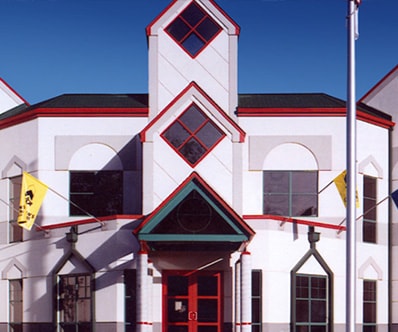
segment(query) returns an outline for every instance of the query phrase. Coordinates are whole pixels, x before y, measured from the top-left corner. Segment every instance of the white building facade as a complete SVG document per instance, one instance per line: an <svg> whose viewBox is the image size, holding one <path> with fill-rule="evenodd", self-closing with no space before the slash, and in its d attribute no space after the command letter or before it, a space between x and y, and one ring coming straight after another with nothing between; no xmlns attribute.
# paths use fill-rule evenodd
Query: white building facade
<svg viewBox="0 0 398 332"><path fill-rule="evenodd" d="M212 0L174 0L147 28L149 51L149 94L89 94L62 95L31 106L5 84L0 86L0 110L1 177L0 184L0 332L19 331L107 332L111 331L196 332L247 331L336 332L345 330L345 206L333 181L346 167L345 102L325 94L239 94L237 71L239 26ZM391 277L390 172L392 117L365 103L359 103L357 113L358 146L357 150L358 172L356 320L358 328L366 332L387 331L391 325L390 285ZM25 170L50 187L33 228L29 233L17 225L22 174Z"/></svg>

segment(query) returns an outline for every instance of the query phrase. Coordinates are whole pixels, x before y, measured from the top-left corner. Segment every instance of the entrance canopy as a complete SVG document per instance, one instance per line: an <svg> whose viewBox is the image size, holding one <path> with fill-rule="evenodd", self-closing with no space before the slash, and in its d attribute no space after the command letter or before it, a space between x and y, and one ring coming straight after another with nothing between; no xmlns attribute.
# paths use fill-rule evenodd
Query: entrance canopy
<svg viewBox="0 0 398 332"><path fill-rule="evenodd" d="M201 179L197 173L194 173L153 212L147 217L135 232L140 241L145 241L151 250L170 250L229 251L236 251L253 236L254 232L235 211L231 208Z"/></svg>

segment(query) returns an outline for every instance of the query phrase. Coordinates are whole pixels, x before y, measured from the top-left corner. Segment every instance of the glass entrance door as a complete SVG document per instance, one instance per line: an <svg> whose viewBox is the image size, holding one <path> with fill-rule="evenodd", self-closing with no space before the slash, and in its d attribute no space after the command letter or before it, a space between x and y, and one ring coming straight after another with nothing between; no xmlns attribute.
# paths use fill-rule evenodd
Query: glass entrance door
<svg viewBox="0 0 398 332"><path fill-rule="evenodd" d="M163 277L164 297L164 332L221 332L221 272L203 272L166 272Z"/></svg>

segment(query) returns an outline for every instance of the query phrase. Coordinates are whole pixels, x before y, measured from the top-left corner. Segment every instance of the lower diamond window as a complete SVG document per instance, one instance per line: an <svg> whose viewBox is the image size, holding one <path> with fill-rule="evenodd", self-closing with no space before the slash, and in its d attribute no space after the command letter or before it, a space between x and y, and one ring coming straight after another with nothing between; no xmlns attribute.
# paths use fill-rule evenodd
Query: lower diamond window
<svg viewBox="0 0 398 332"><path fill-rule="evenodd" d="M225 135L194 103L161 135L191 166L196 165Z"/></svg>

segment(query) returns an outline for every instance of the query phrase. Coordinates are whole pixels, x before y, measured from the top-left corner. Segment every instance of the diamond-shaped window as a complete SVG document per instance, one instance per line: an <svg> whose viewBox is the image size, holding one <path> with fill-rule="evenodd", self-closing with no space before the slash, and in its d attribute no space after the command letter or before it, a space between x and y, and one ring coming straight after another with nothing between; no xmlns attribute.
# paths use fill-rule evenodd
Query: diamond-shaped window
<svg viewBox="0 0 398 332"><path fill-rule="evenodd" d="M162 136L180 155L184 159L192 166L194 166L210 152L225 135L195 104L191 104L185 112L162 133Z"/></svg>
<svg viewBox="0 0 398 332"><path fill-rule="evenodd" d="M165 29L174 40L187 52L193 57L194 57L209 44L216 35L221 31L221 27L205 12L193 1L166 29Z"/></svg>

